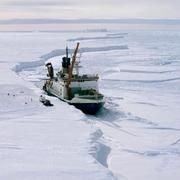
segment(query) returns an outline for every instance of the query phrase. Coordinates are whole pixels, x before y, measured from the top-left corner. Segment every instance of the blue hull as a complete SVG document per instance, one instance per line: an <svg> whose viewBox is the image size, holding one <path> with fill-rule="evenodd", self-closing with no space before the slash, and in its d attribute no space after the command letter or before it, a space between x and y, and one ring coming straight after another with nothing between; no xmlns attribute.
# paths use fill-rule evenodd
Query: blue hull
<svg viewBox="0 0 180 180"><path fill-rule="evenodd" d="M104 102L100 103L68 103L74 106L78 109L79 109L86 114L89 114L94 115L95 114L103 107L104 103Z"/></svg>

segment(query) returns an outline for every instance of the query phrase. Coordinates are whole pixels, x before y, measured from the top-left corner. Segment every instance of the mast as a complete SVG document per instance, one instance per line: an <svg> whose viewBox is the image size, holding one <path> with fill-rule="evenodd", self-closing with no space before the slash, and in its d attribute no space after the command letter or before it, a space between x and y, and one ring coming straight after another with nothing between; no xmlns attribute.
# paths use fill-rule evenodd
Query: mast
<svg viewBox="0 0 180 180"><path fill-rule="evenodd" d="M66 86L69 93L69 87L71 83L72 79L72 75L74 66L76 60L76 56L78 51L79 45L81 43L78 42L75 49L72 57L72 61L70 66L69 69L69 77L68 77Z"/></svg>
<svg viewBox="0 0 180 180"><path fill-rule="evenodd" d="M68 46L66 46L66 57L68 60Z"/></svg>

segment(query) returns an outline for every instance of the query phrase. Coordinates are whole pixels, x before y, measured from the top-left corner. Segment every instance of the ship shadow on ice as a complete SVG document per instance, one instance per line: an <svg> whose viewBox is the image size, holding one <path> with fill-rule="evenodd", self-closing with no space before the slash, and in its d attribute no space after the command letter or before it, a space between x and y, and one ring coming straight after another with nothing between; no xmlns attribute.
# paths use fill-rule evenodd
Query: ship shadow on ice
<svg viewBox="0 0 180 180"><path fill-rule="evenodd" d="M89 119L92 120L100 122L108 126L132 135L134 136L134 134L128 131L124 130L123 129L123 122L125 121L131 123L132 127L133 126L141 125L146 126L142 128L157 128L158 126L158 124L150 120L137 116L134 115L130 112L122 111L120 106L121 102L124 99L121 97L107 97L107 100L104 106L96 115L92 116L88 116Z"/></svg>
<svg viewBox="0 0 180 180"><path fill-rule="evenodd" d="M125 117L125 113L124 112L113 109L111 109L107 107L103 107L95 116L96 119L100 121L105 121L113 123L115 121L121 120L120 119Z"/></svg>
<svg viewBox="0 0 180 180"><path fill-rule="evenodd" d="M124 133L132 136L136 136L135 134L123 128L123 126L121 126L121 122L127 120L127 114L124 112L118 109L121 109L119 108L117 109L112 107L112 105L114 106L118 106L114 103L112 103L111 106L105 105L97 114L93 116L91 115L87 115L88 119L93 125L93 122L98 122L113 129L120 131Z"/></svg>
<svg viewBox="0 0 180 180"><path fill-rule="evenodd" d="M120 110L119 104L114 101L114 98L108 97L106 102L104 106L105 107L102 107L98 113L92 116L93 115L87 115L88 119L90 120L99 122L113 128L120 130L121 128L120 124L125 118L126 120L126 113Z"/></svg>
<svg viewBox="0 0 180 180"><path fill-rule="evenodd" d="M121 111L120 108L119 101L123 100L123 98L119 97L107 97L106 100L106 102L103 108L101 108L101 109L95 116L96 119L100 121L105 121L113 123L113 122L122 120L122 119L126 117L125 112ZM117 101L118 99L118 103Z"/></svg>
<svg viewBox="0 0 180 180"><path fill-rule="evenodd" d="M105 107L103 107L97 114L93 115L85 115L87 116L89 120L96 121L98 121L105 124L109 126L120 128L118 121L120 118L124 116L123 113L121 114L122 113L115 110L112 110Z"/></svg>

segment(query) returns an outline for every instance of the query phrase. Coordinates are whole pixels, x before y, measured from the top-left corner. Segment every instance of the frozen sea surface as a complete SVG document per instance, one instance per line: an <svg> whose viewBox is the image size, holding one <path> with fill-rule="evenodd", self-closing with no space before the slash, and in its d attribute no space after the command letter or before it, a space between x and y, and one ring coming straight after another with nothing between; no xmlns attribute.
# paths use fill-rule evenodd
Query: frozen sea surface
<svg viewBox="0 0 180 180"><path fill-rule="evenodd" d="M0 69L0 97L1 101L0 110L0 179L36 179L40 180L53 179L71 179L75 180L86 179L108 180L112 179L145 180L170 180L168 179L179 180L180 176L180 63L180 33L176 31L134 31L101 32L51 33L40 32L18 33L0 33ZM47 108L38 103L39 95L43 93L40 87L43 78L46 78L46 69L44 64L51 61L56 71L59 69L66 44L73 50L77 41L80 41L82 73L98 73L100 77L99 86L100 90L106 97L106 103L103 109L95 116L86 115L72 106L66 104L53 97L48 97L55 106Z"/></svg>

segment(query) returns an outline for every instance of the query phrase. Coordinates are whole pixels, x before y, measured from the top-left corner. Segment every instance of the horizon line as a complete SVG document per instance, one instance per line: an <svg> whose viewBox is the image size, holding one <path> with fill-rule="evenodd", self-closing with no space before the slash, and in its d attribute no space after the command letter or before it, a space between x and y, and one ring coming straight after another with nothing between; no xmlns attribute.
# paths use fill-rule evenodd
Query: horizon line
<svg viewBox="0 0 180 180"><path fill-rule="evenodd" d="M94 23L115 23L113 24L119 23L123 23L121 24L127 23L138 24L143 24L148 23L146 24L153 23L158 23L162 24L166 23L171 24L180 24L180 19L174 19L176 18L171 19L163 18L165 19L159 18L158 19L150 18L152 19L148 18L99 18L95 19L89 18L83 18L69 19L51 18L12 18L10 19L2 19L0 20L0 24L58 24L63 23L67 24L74 23L80 24L81 23L87 24Z"/></svg>

